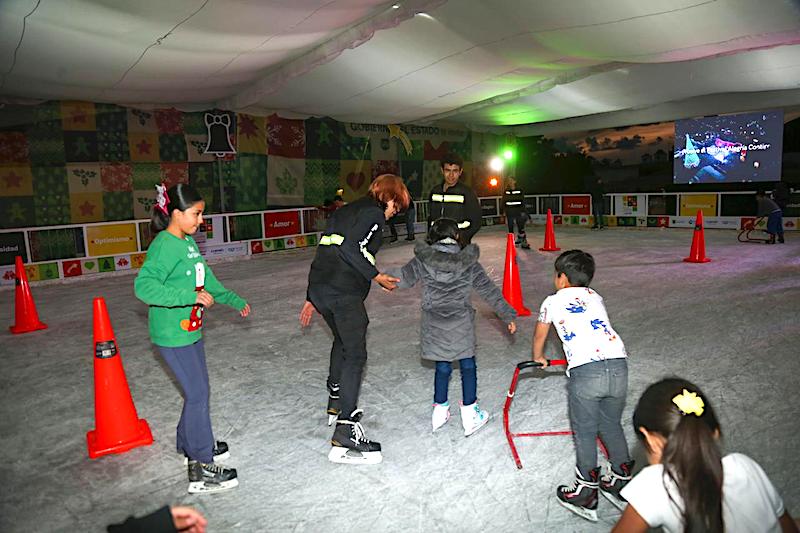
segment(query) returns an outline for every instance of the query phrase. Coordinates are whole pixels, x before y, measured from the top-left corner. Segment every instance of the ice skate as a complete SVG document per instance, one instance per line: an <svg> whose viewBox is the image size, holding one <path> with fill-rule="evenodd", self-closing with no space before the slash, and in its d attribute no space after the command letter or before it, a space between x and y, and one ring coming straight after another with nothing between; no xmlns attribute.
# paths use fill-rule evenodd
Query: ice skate
<svg viewBox="0 0 800 533"><path fill-rule="evenodd" d="M576 466L576 478L570 486L562 485L557 488L556 495L559 503L566 508L581 517L593 522L597 522L598 484L599 467L591 470L589 480L584 479Z"/></svg>
<svg viewBox="0 0 800 533"><path fill-rule="evenodd" d="M212 463L207 464L196 461L189 461L188 466L189 487L188 492L194 494L219 492L235 488L238 484L237 474L236 470L232 468L228 468Z"/></svg>
<svg viewBox="0 0 800 533"><path fill-rule="evenodd" d="M212 454L213 454L213 461L215 462L227 460L230 456L229 448L226 442L220 441L216 441ZM184 466L187 466L189 462L189 458L184 453Z"/></svg>
<svg viewBox="0 0 800 533"><path fill-rule="evenodd" d="M519 238L520 243L522 249L529 249L531 248L527 240L527 238L526 234L522 233Z"/></svg>
<svg viewBox="0 0 800 533"><path fill-rule="evenodd" d="M632 477L631 473L634 465L634 460L620 464L619 468L620 472L615 471L613 467L609 467L608 472L601 478L599 483L600 493L622 512L627 505L627 501L620 495L620 491L630 481Z"/></svg>
<svg viewBox="0 0 800 533"><path fill-rule="evenodd" d="M441 404L433 403L432 422L432 431L435 432L444 425L450 419L449 401Z"/></svg>
<svg viewBox="0 0 800 533"><path fill-rule="evenodd" d="M465 437L468 437L476 432L488 423L491 417L490 413L480 409L477 400L475 403L465 406L461 404L461 413L462 423L464 430Z"/></svg>
<svg viewBox="0 0 800 533"><path fill-rule="evenodd" d="M331 441L332 447L328 457L331 462L346 464L377 464L382 461L381 444L366 438L360 419L363 413L361 409L355 409L348 419L338 421Z"/></svg>
<svg viewBox="0 0 800 533"><path fill-rule="evenodd" d="M327 411L328 417L328 426L332 426L340 412L340 407L339 384L328 382L327 385L329 395Z"/></svg>

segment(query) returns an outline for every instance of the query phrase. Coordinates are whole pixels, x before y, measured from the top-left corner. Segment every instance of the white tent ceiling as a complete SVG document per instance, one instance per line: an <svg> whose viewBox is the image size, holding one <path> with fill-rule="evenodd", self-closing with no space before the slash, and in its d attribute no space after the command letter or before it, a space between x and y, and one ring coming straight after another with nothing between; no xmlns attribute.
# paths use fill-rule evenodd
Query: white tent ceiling
<svg viewBox="0 0 800 533"><path fill-rule="evenodd" d="M0 95L4 100L73 99L134 105L174 106L182 109L223 108L262 114L276 112L284 116L330 116L338 120L379 123L449 121L481 129L510 125L519 134L595 128L731 111L800 106L800 3L793 0L558 0L408 0L395 2L361 0L0 0Z"/></svg>

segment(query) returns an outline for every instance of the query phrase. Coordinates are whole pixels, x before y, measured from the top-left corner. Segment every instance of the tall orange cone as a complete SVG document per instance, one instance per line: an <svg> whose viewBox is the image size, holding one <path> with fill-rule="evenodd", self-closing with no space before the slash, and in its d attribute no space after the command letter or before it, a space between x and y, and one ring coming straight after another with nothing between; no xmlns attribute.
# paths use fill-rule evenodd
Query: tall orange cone
<svg viewBox="0 0 800 533"><path fill-rule="evenodd" d="M553 222L551 210L549 208L547 211L546 227L545 238L543 247L538 250L542 251L560 251L561 249L557 247L555 238Z"/></svg>
<svg viewBox="0 0 800 533"><path fill-rule="evenodd" d="M122 453L139 446L152 444L153 440L148 423L143 419L139 419L131 396L105 303L104 298L94 298L94 365L96 429L86 433L89 457L94 458L113 453Z"/></svg>
<svg viewBox="0 0 800 533"><path fill-rule="evenodd" d="M15 324L8 329L14 334L18 334L45 329L49 326L39 320L39 319L21 256L16 256L15 263Z"/></svg>
<svg viewBox="0 0 800 533"><path fill-rule="evenodd" d="M531 315L531 311L524 306L519 275L518 265L516 258L516 251L513 233L509 233L507 239L507 247L505 261L505 268L503 284L503 295L505 299L517 312L519 316L527 316Z"/></svg>
<svg viewBox="0 0 800 533"><path fill-rule="evenodd" d="M697 263L704 263L712 261L705 256L704 232L702 211L698 210L696 217L692 243L691 245L690 256L683 259L684 262Z"/></svg>

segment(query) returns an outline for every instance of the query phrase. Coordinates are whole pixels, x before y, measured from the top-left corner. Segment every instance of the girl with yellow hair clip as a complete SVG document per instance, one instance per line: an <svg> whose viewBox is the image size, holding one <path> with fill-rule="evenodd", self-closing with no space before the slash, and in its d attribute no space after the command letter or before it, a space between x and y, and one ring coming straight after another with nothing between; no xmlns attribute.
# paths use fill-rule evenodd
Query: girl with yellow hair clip
<svg viewBox="0 0 800 533"><path fill-rule="evenodd" d="M629 503L612 532L644 532L651 528L661 527L666 532L798 532L797 528L777 491L761 467L752 459L740 453L733 453L723 456L719 446L720 426L713 408L697 386L681 378L667 378L649 386L640 399L633 415L634 429L645 447L650 465L637 474L620 492Z"/></svg>

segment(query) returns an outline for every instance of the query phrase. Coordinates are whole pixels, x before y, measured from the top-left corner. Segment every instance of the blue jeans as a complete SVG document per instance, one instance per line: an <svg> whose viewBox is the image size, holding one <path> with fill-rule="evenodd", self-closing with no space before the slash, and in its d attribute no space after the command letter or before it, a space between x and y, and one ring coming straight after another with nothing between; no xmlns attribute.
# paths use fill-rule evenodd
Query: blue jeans
<svg viewBox="0 0 800 533"><path fill-rule="evenodd" d="M767 233L774 235L776 234L781 236L783 235L782 218L782 211L778 210L773 212L768 215L767 224Z"/></svg>
<svg viewBox="0 0 800 533"><path fill-rule="evenodd" d="M210 392L203 339L193 344L180 347L169 347L157 346L163 358L172 371L183 391L184 403L180 420L177 427L177 450L185 454L191 459L206 463L213 463L213 449L215 441L212 430L209 409Z"/></svg>
<svg viewBox="0 0 800 533"><path fill-rule="evenodd" d="M597 466L597 447L596 440L598 433L609 454L608 460L616 467L630 460L628 448L621 424L621 417L626 398L628 378L627 359L621 358L588 363L571 369L567 384L569 413L576 451L576 463L584 479L589 479L589 472Z"/></svg>
<svg viewBox="0 0 800 533"><path fill-rule="evenodd" d="M461 373L462 391L462 399L463 405L471 405L477 401L477 371L476 362L474 357L459 360ZM436 365L434 385L434 403L441 404L448 402L448 393L449 383L452 371L452 363L445 361L437 361Z"/></svg>

